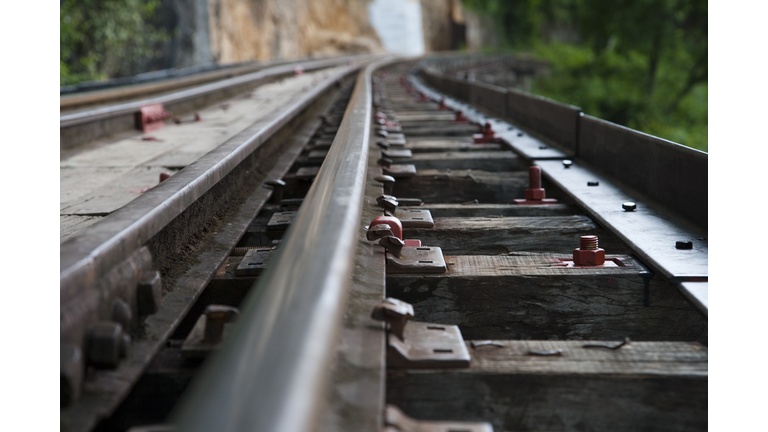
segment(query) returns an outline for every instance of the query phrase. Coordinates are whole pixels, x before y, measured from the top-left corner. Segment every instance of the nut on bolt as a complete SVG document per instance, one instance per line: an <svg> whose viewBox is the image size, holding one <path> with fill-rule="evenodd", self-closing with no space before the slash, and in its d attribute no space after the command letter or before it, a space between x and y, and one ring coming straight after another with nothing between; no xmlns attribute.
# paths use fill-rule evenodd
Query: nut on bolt
<svg viewBox="0 0 768 432"><path fill-rule="evenodd" d="M158 309L161 301L162 293L162 282L160 272L155 270L147 270L142 276L137 287L137 307L139 316L145 316L155 313Z"/></svg>
<svg viewBox="0 0 768 432"><path fill-rule="evenodd" d="M603 265L605 262L605 250L598 248L598 240L597 236L591 235L587 235L585 236L580 236L580 247L573 250L573 260L575 265L584 266L590 266Z"/></svg>
<svg viewBox="0 0 768 432"><path fill-rule="evenodd" d="M622 207L625 211L630 212L636 210L636 204L633 202L626 202L622 204Z"/></svg>
<svg viewBox="0 0 768 432"><path fill-rule="evenodd" d="M118 323L110 321L100 321L90 326L87 333L86 339L87 363L97 368L113 369L117 367L121 359L126 356L131 342L130 336L124 333L122 325Z"/></svg>
<svg viewBox="0 0 768 432"><path fill-rule="evenodd" d="M392 191L395 181L394 177L387 175L381 175L374 177L375 181L382 183L383 187L383 191L385 195L391 195Z"/></svg>

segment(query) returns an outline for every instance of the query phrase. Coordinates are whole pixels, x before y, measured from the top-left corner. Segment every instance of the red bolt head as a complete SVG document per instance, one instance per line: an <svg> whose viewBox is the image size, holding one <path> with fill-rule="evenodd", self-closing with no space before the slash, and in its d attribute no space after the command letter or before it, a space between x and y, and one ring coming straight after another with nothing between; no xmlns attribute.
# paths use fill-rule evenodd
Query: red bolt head
<svg viewBox="0 0 768 432"><path fill-rule="evenodd" d="M545 198L545 189L541 188L527 188L525 191L525 199L528 200L541 200Z"/></svg>
<svg viewBox="0 0 768 432"><path fill-rule="evenodd" d="M578 248L573 250L573 259L575 265L584 266L590 266L603 265L605 262L605 252L602 248L594 249L582 249Z"/></svg>

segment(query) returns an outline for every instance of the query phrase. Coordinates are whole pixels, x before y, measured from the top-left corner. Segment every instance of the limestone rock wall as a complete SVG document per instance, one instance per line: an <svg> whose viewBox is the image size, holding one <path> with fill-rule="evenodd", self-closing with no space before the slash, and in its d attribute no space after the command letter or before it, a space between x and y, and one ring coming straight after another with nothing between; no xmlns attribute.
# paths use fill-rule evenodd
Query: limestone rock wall
<svg viewBox="0 0 768 432"><path fill-rule="evenodd" d="M366 0L208 0L208 11L210 46L213 60L223 64L256 60L263 61L278 59L296 59L308 56L317 56L350 53L361 53L382 52L381 44L368 21Z"/></svg>

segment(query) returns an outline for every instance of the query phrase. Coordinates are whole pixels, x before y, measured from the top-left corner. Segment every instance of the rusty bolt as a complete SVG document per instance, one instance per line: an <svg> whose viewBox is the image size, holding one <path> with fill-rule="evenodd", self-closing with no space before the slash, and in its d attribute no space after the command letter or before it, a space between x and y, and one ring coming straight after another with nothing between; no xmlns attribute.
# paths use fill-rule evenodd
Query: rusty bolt
<svg viewBox="0 0 768 432"><path fill-rule="evenodd" d="M370 241L375 241L380 239L384 237L394 236L392 229L389 225L385 224L378 224L376 225L372 225L368 230L366 234L366 238Z"/></svg>
<svg viewBox="0 0 768 432"><path fill-rule="evenodd" d="M530 166L529 169L529 187L525 191L525 200L543 200L546 195L545 190L541 186L541 168L537 166Z"/></svg>
<svg viewBox="0 0 768 432"><path fill-rule="evenodd" d="M394 160L384 157L383 157L378 160L377 159L377 164L384 167L388 168L392 165L393 161Z"/></svg>
<svg viewBox="0 0 768 432"><path fill-rule="evenodd" d="M603 265L605 262L605 250L598 248L598 240L597 236L591 235L587 235L585 236L580 236L580 248L574 249L573 256L574 264L581 266L590 266Z"/></svg>
<svg viewBox="0 0 768 432"><path fill-rule="evenodd" d="M374 180L379 182L383 184L383 192L387 195L391 195L395 181L394 177L387 175L375 176Z"/></svg>
<svg viewBox="0 0 768 432"><path fill-rule="evenodd" d="M209 344L217 344L221 342L223 335L224 324L231 321L237 317L239 313L238 309L234 307L222 305L208 305L205 310L206 321L204 341Z"/></svg>
<svg viewBox="0 0 768 432"><path fill-rule="evenodd" d="M402 340L404 340L404 330L408 320L414 316L414 310L412 305L406 302L392 298L387 298L376 305L371 315L371 318L378 321L385 321L387 324L391 333L392 333Z"/></svg>
<svg viewBox="0 0 768 432"><path fill-rule="evenodd" d="M126 302L121 299L117 299L113 304L111 320L122 325L123 329L127 332L131 327L133 315L130 306Z"/></svg>
<svg viewBox="0 0 768 432"><path fill-rule="evenodd" d="M381 196L377 201L378 206L382 208L391 212L395 211L399 204L395 197L386 195L388 196Z"/></svg>
<svg viewBox="0 0 768 432"><path fill-rule="evenodd" d="M87 333L86 339L87 349L87 363L97 368L104 368L111 369L115 368L119 365L120 359L126 355L130 344L130 336L124 333L122 325L112 321L100 321L90 326Z"/></svg>
<svg viewBox="0 0 768 432"><path fill-rule="evenodd" d="M272 202L278 205L280 205L282 201L283 197L283 190L286 184L284 180L279 179L275 180L267 181L265 185L272 186L273 192L271 199Z"/></svg>
<svg viewBox="0 0 768 432"><path fill-rule="evenodd" d="M170 178L171 175L166 173L160 173L159 176L159 183L161 183L169 178Z"/></svg>
<svg viewBox="0 0 768 432"><path fill-rule="evenodd" d="M160 272L155 270L147 270L142 276L137 287L137 307L139 316L145 316L155 313L158 309L161 301L162 291L162 284Z"/></svg>
<svg viewBox="0 0 768 432"><path fill-rule="evenodd" d="M405 245L404 241L398 237L392 236L387 236L379 239L379 244L395 257L400 257L402 249Z"/></svg>

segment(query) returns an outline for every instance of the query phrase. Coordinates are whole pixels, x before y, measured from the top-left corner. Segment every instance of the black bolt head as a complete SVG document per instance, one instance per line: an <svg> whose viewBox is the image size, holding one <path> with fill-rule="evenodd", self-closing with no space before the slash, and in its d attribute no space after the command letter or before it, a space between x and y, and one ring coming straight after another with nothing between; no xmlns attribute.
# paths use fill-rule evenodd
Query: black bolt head
<svg viewBox="0 0 768 432"><path fill-rule="evenodd" d="M524 134L522 132L518 132L517 135L518 137L522 137Z"/></svg>
<svg viewBox="0 0 768 432"><path fill-rule="evenodd" d="M539 149L545 150L543 149L549 149L547 148L549 147L545 146L541 145L543 146L539 146Z"/></svg>
<svg viewBox="0 0 768 432"><path fill-rule="evenodd" d="M692 241L688 240L684 240L682 241L676 241L675 245L676 249L687 250L693 249L693 245Z"/></svg>
<svg viewBox="0 0 768 432"><path fill-rule="evenodd" d="M636 210L636 204L633 202L626 202L622 204L622 207L625 211L630 212Z"/></svg>
<svg viewBox="0 0 768 432"><path fill-rule="evenodd" d="M570 160L563 160L562 163L565 168L568 168L574 163Z"/></svg>
<svg viewBox="0 0 768 432"><path fill-rule="evenodd" d="M589 186L599 186L599 182L597 181L588 181L587 184Z"/></svg>

